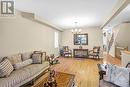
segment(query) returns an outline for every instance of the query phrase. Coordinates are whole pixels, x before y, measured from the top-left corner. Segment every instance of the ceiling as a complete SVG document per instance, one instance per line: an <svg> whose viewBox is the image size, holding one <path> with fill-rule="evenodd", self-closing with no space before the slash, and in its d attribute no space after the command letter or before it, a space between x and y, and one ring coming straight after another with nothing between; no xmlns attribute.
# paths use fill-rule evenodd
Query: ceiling
<svg viewBox="0 0 130 87"><path fill-rule="evenodd" d="M121 23L126 22L130 22L130 3L126 8L121 11L122 12L118 14L106 27L107 28L116 26L120 24Z"/></svg>
<svg viewBox="0 0 130 87"><path fill-rule="evenodd" d="M112 10L116 4L117 4L118 0L16 0L15 7L16 5L16 9L23 11L30 12L34 13L39 16L46 21L54 25L63 29L69 29L74 27L75 26L74 22L78 22L78 26L81 27L90 27L101 26L103 24L103 20Z"/></svg>

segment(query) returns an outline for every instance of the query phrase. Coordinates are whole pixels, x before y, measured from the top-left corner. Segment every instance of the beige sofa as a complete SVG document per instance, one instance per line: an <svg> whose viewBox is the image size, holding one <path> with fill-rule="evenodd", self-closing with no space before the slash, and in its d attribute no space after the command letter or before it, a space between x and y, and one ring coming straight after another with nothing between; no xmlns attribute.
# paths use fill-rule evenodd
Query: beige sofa
<svg viewBox="0 0 130 87"><path fill-rule="evenodd" d="M42 57L42 62L43 60L42 64L31 64L19 69L13 71L9 76L4 78L0 78L0 87L18 87L32 80L42 73L48 69L49 69L49 62L45 60L45 53ZM21 56L18 55L24 55L31 54L29 55L33 54L30 52L28 53L18 54L11 56L7 57L11 62L11 64L13 60L13 64L15 60L15 63L17 59L16 58ZM1 57L0 61L2 59Z"/></svg>

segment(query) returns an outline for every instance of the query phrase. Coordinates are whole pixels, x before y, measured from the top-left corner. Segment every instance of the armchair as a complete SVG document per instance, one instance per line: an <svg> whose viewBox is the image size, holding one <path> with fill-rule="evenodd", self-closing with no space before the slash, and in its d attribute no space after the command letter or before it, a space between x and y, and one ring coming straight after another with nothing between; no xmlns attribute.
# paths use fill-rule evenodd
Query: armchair
<svg viewBox="0 0 130 87"><path fill-rule="evenodd" d="M100 48L100 46L96 46L92 48L94 49L92 50L90 50L88 56L92 56L93 58L97 58L97 56L99 60Z"/></svg>
<svg viewBox="0 0 130 87"><path fill-rule="evenodd" d="M111 75L109 79L110 81L107 81L103 79L106 77L107 74L109 73L107 72L108 70L107 69L109 68L105 66L103 64L97 64L99 70L99 87L130 87L130 72L129 73L126 73L128 70L127 69L130 68L130 63L128 63L126 67L124 67L124 71L122 67L119 67L120 70L118 70L118 72L115 71L113 71L112 72L110 71L109 75ZM116 80L116 81L120 81L118 82L119 85L119 82L120 82L120 85L125 85L126 84L129 85L129 86L119 86L113 83L117 83L117 82L113 81ZM114 80L112 79L112 77L117 77L117 76L122 78L114 79ZM124 78L126 78L126 76L125 75L127 75L129 77L127 78L128 81L126 82L126 80ZM123 79L123 82L126 82L125 84L122 83L122 82L120 82L121 79ZM114 67L114 70L118 69L118 68L115 69ZM123 72L125 75L122 75ZM114 76L111 75L112 73ZM121 72L119 72L121 70ZM118 75L116 75L118 73ZM112 82L109 82L112 81ZM123 77L125 77L123 78ZM114 72L114 73L113 72ZM119 76L118 75L119 75ZM121 76L122 76L122 77ZM119 79L119 80L118 79Z"/></svg>
<svg viewBox="0 0 130 87"><path fill-rule="evenodd" d="M72 57L72 50L67 46L63 46L63 56L66 57Z"/></svg>

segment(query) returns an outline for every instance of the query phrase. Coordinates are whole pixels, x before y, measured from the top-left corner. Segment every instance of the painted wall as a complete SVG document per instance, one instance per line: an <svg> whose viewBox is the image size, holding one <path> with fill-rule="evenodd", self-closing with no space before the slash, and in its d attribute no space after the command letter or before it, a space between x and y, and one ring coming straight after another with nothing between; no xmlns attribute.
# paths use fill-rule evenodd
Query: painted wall
<svg viewBox="0 0 130 87"><path fill-rule="evenodd" d="M128 49L130 52L130 39L129 41L130 35L130 23L123 23L113 28L114 38L114 43L112 47L111 46L110 55L114 57L115 57L115 45L121 46L124 47L128 46L129 49Z"/></svg>
<svg viewBox="0 0 130 87"><path fill-rule="evenodd" d="M102 34L102 30L98 28L89 28L87 29L82 29L82 32L80 33L88 33L88 45L83 46L83 48L87 49L92 50L94 46L101 46L102 47L103 41L102 37L103 39ZM77 48L79 48L79 45L74 45L73 40L73 35L71 31L72 30L64 30L66 31L62 32L62 36L61 45L64 46L68 46L72 49Z"/></svg>
<svg viewBox="0 0 130 87"><path fill-rule="evenodd" d="M117 36L115 40L120 46L128 46L128 47L130 51L130 38L129 40L130 36L130 23L123 23L119 26L118 26L120 30L119 31Z"/></svg>
<svg viewBox="0 0 130 87"><path fill-rule="evenodd" d="M54 48L54 32L56 31L60 33L58 34L61 34L62 33L49 27L30 20L22 17L21 16L19 12L16 12L16 16L12 17L1 17L0 20L0 57L2 56L6 56L14 54L21 52L25 52L37 50L41 50L47 52L47 54L53 54L57 55L59 54L59 50L58 48ZM62 35L58 36L60 37Z"/></svg>
<svg viewBox="0 0 130 87"><path fill-rule="evenodd" d="M130 61L130 51L124 51L120 54L122 54L121 57L121 64L123 67L127 67L126 66Z"/></svg>

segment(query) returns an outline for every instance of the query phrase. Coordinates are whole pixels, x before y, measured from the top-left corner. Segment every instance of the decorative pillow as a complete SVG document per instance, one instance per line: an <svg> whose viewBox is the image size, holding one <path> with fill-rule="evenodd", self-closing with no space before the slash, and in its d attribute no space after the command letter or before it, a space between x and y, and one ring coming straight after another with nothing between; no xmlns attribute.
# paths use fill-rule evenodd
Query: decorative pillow
<svg viewBox="0 0 130 87"><path fill-rule="evenodd" d="M21 54L22 61L24 61L31 58L32 53L30 52L26 53Z"/></svg>
<svg viewBox="0 0 130 87"><path fill-rule="evenodd" d="M129 87L129 77L130 69L128 68L121 67L114 65L108 64L107 67L106 76L103 77L105 77L104 80L112 83L117 85L121 87Z"/></svg>
<svg viewBox="0 0 130 87"><path fill-rule="evenodd" d="M3 57L0 57L0 63L3 59Z"/></svg>
<svg viewBox="0 0 130 87"><path fill-rule="evenodd" d="M17 63L13 65L14 67L14 69L19 69L25 66L32 64L32 59L29 59L22 62L18 63Z"/></svg>
<svg viewBox="0 0 130 87"><path fill-rule="evenodd" d="M111 82L121 87L130 87L129 84L129 80L130 78L129 77L130 69L128 68L121 67L115 66L115 69L114 67L111 75L112 79Z"/></svg>
<svg viewBox="0 0 130 87"><path fill-rule="evenodd" d="M0 64L0 77L8 77L14 69L12 65L8 59L4 59Z"/></svg>
<svg viewBox="0 0 130 87"><path fill-rule="evenodd" d="M17 55L9 56L8 58L12 65L16 64L17 63L22 62L21 55L22 54L15 54Z"/></svg>
<svg viewBox="0 0 130 87"><path fill-rule="evenodd" d="M34 51L34 53L41 53L42 55L42 61L45 61L46 59L46 52L38 51Z"/></svg>
<svg viewBox="0 0 130 87"><path fill-rule="evenodd" d="M33 53L32 55L32 59L34 64L41 64L42 62L42 53Z"/></svg>

